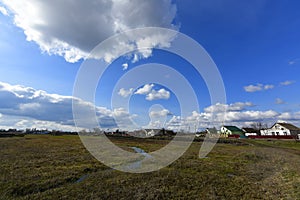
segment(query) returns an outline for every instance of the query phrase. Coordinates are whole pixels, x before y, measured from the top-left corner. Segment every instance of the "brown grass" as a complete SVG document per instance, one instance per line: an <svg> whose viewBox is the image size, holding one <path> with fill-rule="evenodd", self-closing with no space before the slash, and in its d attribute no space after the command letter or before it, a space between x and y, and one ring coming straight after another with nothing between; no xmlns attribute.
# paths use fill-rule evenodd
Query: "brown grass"
<svg viewBox="0 0 300 200"><path fill-rule="evenodd" d="M110 169L93 158L86 150L77 136L26 136L22 138L0 138L1 161L0 166L0 199L300 199L300 144L293 141L278 141L274 142L262 141L244 141L252 145L222 144L217 144L213 150L206 159L199 159L198 154L201 143L196 141L181 158L169 166L159 171L145 174L129 174ZM149 151L159 148L169 142L162 140L132 140L115 138L114 142L123 148L137 146ZM75 183L79 178L88 175L81 183Z"/></svg>

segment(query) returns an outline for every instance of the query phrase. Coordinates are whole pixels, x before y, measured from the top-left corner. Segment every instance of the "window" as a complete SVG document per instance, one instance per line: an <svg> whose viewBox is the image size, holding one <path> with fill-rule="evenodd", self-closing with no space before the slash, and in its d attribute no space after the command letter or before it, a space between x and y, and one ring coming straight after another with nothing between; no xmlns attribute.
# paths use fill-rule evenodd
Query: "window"
<svg viewBox="0 0 300 200"><path fill-rule="evenodd" d="M286 131L282 132L285 134L283 135L287 135L287 132Z"/></svg>

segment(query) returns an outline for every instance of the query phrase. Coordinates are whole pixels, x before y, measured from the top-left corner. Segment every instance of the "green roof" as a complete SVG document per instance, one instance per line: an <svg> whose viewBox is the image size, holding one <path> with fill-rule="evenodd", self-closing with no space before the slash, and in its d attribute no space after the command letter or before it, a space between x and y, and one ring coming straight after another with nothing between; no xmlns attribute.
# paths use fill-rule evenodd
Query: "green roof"
<svg viewBox="0 0 300 200"><path fill-rule="evenodd" d="M233 132L244 132L242 130L235 126L224 126L224 127Z"/></svg>

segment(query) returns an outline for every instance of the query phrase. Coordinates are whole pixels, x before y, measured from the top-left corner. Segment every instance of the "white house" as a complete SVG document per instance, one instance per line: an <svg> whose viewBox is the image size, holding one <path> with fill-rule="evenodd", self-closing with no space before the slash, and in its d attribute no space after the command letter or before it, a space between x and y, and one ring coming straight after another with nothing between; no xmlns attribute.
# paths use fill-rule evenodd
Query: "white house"
<svg viewBox="0 0 300 200"><path fill-rule="evenodd" d="M299 133L300 135L300 129L294 125L289 123L275 123L271 128L267 129L261 130L261 135L278 136L285 136L294 135L298 136Z"/></svg>
<svg viewBox="0 0 300 200"><path fill-rule="evenodd" d="M244 130L245 136L249 137L247 136L255 136L259 135L259 133L258 135L259 131L252 128L242 128L242 130L243 132Z"/></svg>
<svg viewBox="0 0 300 200"><path fill-rule="evenodd" d="M145 129L146 136L148 137L152 137L158 135L162 135L162 130L160 129Z"/></svg>
<svg viewBox="0 0 300 200"><path fill-rule="evenodd" d="M222 126L220 132L221 130L221 134L226 137L228 137L228 135L242 135L240 136L244 135L244 132L242 130L235 126Z"/></svg>

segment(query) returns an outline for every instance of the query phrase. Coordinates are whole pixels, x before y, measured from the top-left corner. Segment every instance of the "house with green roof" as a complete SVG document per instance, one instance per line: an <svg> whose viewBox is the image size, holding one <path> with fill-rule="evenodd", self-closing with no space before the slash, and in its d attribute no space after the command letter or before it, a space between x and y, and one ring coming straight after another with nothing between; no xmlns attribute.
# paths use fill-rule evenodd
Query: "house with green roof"
<svg viewBox="0 0 300 200"><path fill-rule="evenodd" d="M243 137L245 136L243 131L237 127L235 126L222 126L221 129L221 133L224 137L228 137L230 135L240 135L238 136Z"/></svg>

